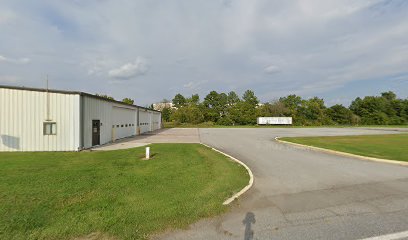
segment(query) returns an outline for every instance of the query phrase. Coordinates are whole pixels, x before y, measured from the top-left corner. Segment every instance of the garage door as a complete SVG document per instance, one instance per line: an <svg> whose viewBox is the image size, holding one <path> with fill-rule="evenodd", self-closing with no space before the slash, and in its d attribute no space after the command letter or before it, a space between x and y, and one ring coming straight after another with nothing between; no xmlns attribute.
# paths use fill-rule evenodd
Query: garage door
<svg viewBox="0 0 408 240"><path fill-rule="evenodd" d="M150 113L145 110L140 110L139 115L139 119L140 129L141 133L144 133L150 131L150 123L151 125L150 118Z"/></svg>
<svg viewBox="0 0 408 240"><path fill-rule="evenodd" d="M118 139L135 135L136 133L136 110L127 108L117 107L114 106L112 111L113 117L113 137L115 140Z"/></svg>
<svg viewBox="0 0 408 240"><path fill-rule="evenodd" d="M160 117L160 113L158 113L154 112L153 115L152 126L153 130L155 130L160 129L161 121Z"/></svg>

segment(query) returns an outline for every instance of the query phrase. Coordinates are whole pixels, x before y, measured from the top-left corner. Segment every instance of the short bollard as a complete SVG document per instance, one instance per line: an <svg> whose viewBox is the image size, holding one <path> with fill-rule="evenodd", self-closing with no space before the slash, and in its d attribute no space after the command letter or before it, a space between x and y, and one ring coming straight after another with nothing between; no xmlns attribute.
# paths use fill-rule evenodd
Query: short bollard
<svg viewBox="0 0 408 240"><path fill-rule="evenodd" d="M150 147L146 147L146 157L144 158L149 159L150 159Z"/></svg>

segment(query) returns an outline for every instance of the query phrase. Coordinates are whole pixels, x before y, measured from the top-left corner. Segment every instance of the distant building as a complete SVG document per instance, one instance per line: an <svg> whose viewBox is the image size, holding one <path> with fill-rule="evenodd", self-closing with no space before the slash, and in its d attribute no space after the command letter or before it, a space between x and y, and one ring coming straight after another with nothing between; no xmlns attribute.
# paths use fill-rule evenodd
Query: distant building
<svg viewBox="0 0 408 240"><path fill-rule="evenodd" d="M118 139L140 134L161 128L161 112L105 98L87 93L81 92L7 86L0 86L0 151L77 151L108 143Z"/></svg>
<svg viewBox="0 0 408 240"><path fill-rule="evenodd" d="M159 103L154 103L153 105L153 109L157 111L161 111L165 108L177 109L176 108L173 104L174 103L168 102L161 102Z"/></svg>
<svg viewBox="0 0 408 240"><path fill-rule="evenodd" d="M256 108L258 108L264 106L264 104L262 103L258 103L256 106Z"/></svg>

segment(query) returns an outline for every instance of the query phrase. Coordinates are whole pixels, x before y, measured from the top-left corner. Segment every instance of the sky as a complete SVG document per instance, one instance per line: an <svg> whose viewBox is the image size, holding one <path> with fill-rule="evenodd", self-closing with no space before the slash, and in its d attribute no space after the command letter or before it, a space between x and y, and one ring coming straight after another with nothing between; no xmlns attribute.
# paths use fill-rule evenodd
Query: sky
<svg viewBox="0 0 408 240"><path fill-rule="evenodd" d="M172 99L177 92L187 96L198 93L202 99L212 90L223 92L236 91L240 96L246 89L252 89L263 103L291 94L296 94L306 98L317 96L325 99L327 105L340 104L348 105L356 96L377 95L384 91L394 91L401 98L408 98L408 1L404 0L234 0L86 0L0 0L0 85L10 85L32 87L46 87L45 79L48 74L50 88L108 94L119 100L126 97L134 99L136 104L145 105L165 99Z"/></svg>

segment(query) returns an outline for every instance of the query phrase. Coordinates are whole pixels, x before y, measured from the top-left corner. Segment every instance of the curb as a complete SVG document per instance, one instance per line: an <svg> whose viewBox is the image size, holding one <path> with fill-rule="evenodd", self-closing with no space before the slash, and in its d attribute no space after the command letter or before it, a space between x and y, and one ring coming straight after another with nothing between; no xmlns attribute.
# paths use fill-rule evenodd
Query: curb
<svg viewBox="0 0 408 240"><path fill-rule="evenodd" d="M391 164L403 166L408 166L408 162L407 162L385 159L370 157L343 152L317 147L305 145L297 143L290 142L279 139L281 137L275 137L275 141L279 142L284 144L291 145L305 149L307 149L322 152L333 154L343 156L355 158L362 160L372 161Z"/></svg>
<svg viewBox="0 0 408 240"><path fill-rule="evenodd" d="M228 205L236 199L246 192L253 186L254 180L253 174L249 167L246 164L235 158L217 149L207 145L203 143L200 143L203 145L230 158L231 159L236 162L243 166L247 171L250 177L248 184L242 189L237 193L223 202L223 205Z"/></svg>

